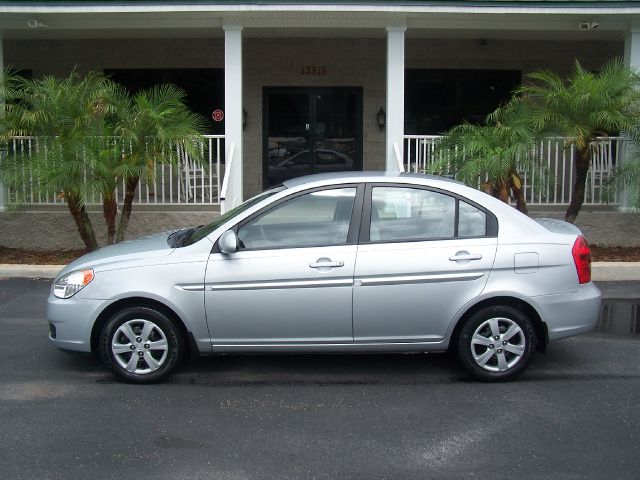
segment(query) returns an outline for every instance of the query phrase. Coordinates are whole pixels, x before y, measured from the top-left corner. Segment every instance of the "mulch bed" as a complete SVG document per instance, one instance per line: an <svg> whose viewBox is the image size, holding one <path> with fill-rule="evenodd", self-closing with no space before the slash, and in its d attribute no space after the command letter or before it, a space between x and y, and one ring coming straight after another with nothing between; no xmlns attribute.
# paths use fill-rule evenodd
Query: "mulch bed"
<svg viewBox="0 0 640 480"><path fill-rule="evenodd" d="M32 264L36 265L53 264L66 264L84 254L86 250L66 250L38 251L12 248L0 246L0 264ZM640 247L604 247L593 245L591 247L593 261L608 262L640 262Z"/></svg>
<svg viewBox="0 0 640 480"><path fill-rule="evenodd" d="M66 264L84 254L87 251L83 249L77 250L61 250L43 251L20 249L5 247L0 246L0 264L26 264L43 265L52 264L50 265Z"/></svg>
<svg viewBox="0 0 640 480"><path fill-rule="evenodd" d="M640 262L640 247L604 247L596 245L591 245L592 261L609 262Z"/></svg>

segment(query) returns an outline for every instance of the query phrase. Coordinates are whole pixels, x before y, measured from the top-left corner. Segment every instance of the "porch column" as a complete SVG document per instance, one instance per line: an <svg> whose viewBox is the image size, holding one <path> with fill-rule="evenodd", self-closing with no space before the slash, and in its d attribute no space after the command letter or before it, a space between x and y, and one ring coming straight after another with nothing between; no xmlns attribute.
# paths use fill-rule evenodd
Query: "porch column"
<svg viewBox="0 0 640 480"><path fill-rule="evenodd" d="M386 161L385 166L387 171L400 171L396 154L396 149L402 157L403 152L404 118L404 104L405 40L406 25L388 25L387 30L387 80L386 103Z"/></svg>
<svg viewBox="0 0 640 480"><path fill-rule="evenodd" d="M7 203L6 191L4 186L0 178L0 212L5 211ZM3 76L4 70L3 47L3 40L0 35L0 85L2 85L4 80ZM6 152L4 145L0 145L0 163L4 160ZM0 115L4 115L4 103L0 96Z"/></svg>
<svg viewBox="0 0 640 480"><path fill-rule="evenodd" d="M631 68L640 69L640 27L636 27L627 32L625 43L624 58L625 66Z"/></svg>
<svg viewBox="0 0 640 480"><path fill-rule="evenodd" d="M624 62L625 66L636 70L640 70L640 27L634 27L628 31L625 39L624 58ZM619 211L630 211L634 210L630 204L628 195L626 191L619 192ZM624 148L624 149L620 158L623 163L628 160L629 148ZM625 145L629 140L627 135L623 134L623 138L625 138Z"/></svg>
<svg viewBox="0 0 640 480"><path fill-rule="evenodd" d="M242 25L223 25L225 40L225 132L225 176L229 175L225 203L226 209L230 209L243 202L243 162L242 147L243 143L242 116L243 107L242 98L243 94L242 79Z"/></svg>

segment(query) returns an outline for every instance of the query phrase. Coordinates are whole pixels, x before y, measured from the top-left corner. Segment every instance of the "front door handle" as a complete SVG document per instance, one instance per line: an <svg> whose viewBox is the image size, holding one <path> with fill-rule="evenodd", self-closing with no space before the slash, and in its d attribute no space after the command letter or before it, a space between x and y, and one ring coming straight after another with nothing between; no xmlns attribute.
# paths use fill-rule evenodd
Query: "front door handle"
<svg viewBox="0 0 640 480"><path fill-rule="evenodd" d="M321 258L317 260L317 261L310 264L309 265L310 268L326 268L343 267L345 262L341 261L332 261L331 259L325 258Z"/></svg>
<svg viewBox="0 0 640 480"><path fill-rule="evenodd" d="M465 261L478 260L482 259L482 255L480 254L470 254L469 252L463 251L461 252L457 252L454 256L450 256L449 259L451 261Z"/></svg>

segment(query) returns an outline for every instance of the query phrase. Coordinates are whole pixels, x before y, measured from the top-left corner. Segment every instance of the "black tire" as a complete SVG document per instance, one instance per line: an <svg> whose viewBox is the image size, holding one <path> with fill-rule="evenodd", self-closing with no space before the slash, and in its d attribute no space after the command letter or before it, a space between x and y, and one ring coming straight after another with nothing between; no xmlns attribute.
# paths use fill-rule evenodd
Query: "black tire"
<svg viewBox="0 0 640 480"><path fill-rule="evenodd" d="M181 333L170 319L163 312L147 307L128 307L114 314L104 326L100 335L99 350L102 360L111 371L122 379L132 383L154 383L165 379L175 368L178 364L185 348Z"/></svg>
<svg viewBox="0 0 640 480"><path fill-rule="evenodd" d="M535 329L533 324L526 314L515 308L507 306L491 306L478 311L465 322L459 334L457 345L457 353L460 363L475 379L486 382L498 382L511 380L519 375L526 369L534 354L537 340ZM497 331L500 335L494 335Z"/></svg>

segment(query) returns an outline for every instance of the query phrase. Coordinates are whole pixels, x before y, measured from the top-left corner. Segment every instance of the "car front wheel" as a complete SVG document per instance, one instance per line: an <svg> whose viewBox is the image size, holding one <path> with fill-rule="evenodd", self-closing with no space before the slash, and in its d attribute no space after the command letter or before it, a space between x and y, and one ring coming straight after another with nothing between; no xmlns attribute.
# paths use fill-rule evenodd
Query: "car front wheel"
<svg viewBox="0 0 640 480"><path fill-rule="evenodd" d="M102 331L99 344L101 357L109 369L124 380L135 383L147 383L156 382L164 379L175 369L182 353L182 345L180 333L173 323L163 312L147 307L129 307L113 315L105 325Z"/></svg>
<svg viewBox="0 0 640 480"><path fill-rule="evenodd" d="M457 349L459 359L464 368L477 380L490 382L511 380L523 372L534 354L536 342L536 336L533 324L526 314L515 308L507 306L491 306L478 311L465 322L459 335Z"/></svg>

